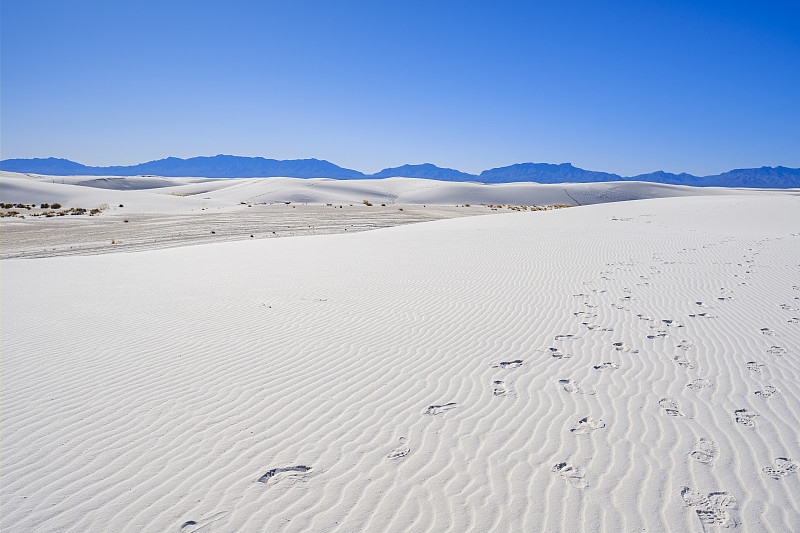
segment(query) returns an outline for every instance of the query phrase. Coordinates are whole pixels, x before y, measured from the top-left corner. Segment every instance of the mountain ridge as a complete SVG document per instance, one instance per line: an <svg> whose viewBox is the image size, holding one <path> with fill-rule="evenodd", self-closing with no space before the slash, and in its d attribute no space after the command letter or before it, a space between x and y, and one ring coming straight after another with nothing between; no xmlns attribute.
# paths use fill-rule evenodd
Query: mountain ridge
<svg viewBox="0 0 800 533"><path fill-rule="evenodd" d="M154 175L169 177L187 176L217 178L263 177L329 178L336 179L371 179L391 177L423 178L444 181L474 181L486 183L530 182L547 183L581 183L615 181L643 181L679 185L760 188L800 188L800 170L781 166L731 170L717 175L697 176L686 173L677 174L660 171L628 177L606 172L585 170L568 163L555 164L545 163L521 163L485 170L479 174L471 174L448 168L444 168L428 163L387 168L373 174L366 174L315 158L287 160L225 155L195 157L184 159L171 157L128 166L94 167L59 158L7 159L0 162L0 170L49 175L125 176Z"/></svg>

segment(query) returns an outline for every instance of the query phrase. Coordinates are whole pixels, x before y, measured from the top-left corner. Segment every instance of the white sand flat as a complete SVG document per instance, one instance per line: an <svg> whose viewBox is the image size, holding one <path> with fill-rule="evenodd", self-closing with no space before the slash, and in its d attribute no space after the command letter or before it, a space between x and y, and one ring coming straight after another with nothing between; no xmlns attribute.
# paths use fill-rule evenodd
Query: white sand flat
<svg viewBox="0 0 800 533"><path fill-rule="evenodd" d="M459 218L359 233L231 242L121 254L2 261L1 515L3 531L183 531L706 531L725 526L750 531L793 531L800 522L800 323L800 198L791 194L748 194L636 200L551 211Z"/></svg>

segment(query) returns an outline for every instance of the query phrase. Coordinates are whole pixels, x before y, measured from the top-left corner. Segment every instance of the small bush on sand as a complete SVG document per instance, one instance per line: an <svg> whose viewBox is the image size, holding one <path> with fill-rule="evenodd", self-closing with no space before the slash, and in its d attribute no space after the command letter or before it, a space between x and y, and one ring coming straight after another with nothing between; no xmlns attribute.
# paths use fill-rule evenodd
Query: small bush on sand
<svg viewBox="0 0 800 533"><path fill-rule="evenodd" d="M368 200L363 200L364 205L368 206L372 206L373 204Z"/></svg>
<svg viewBox="0 0 800 533"><path fill-rule="evenodd" d="M54 209L60 209L62 207L61 204L57 203L52 203L50 207Z"/></svg>

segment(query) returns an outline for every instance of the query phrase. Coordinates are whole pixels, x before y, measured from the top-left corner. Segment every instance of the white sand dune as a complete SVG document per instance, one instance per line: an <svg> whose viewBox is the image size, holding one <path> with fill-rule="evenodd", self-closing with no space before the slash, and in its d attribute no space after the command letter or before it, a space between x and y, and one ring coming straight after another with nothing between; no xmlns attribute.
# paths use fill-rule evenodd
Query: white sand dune
<svg viewBox="0 0 800 533"><path fill-rule="evenodd" d="M112 207L121 203L126 206L125 212L188 212L221 207L237 208L243 203L359 203L365 200L393 205L412 204L450 205L465 203L529 205L561 204L582 205L652 198L744 194L754 194L750 189L702 188L641 182L616 182L581 184L547 184L529 183L489 184L465 182L449 182L411 178L396 178L353 180L281 178L238 178L234 179L133 177L44 176L2 172L0 176L0 196L5 203L58 203L71 206L80 203L86 208L105 203Z"/></svg>
<svg viewBox="0 0 800 533"><path fill-rule="evenodd" d="M2 526L4 531L225 531L698 531L737 526L747 531L795 531L800 519L800 275L800 198L791 194L736 194L612 202L564 210L459 218L360 233L223 243L122 254L2 261L2 347ZM261 182L242 180L240 184L204 192L221 204L243 198L327 197L328 181L271 193ZM588 196L623 194L615 186L579 188ZM422 192L402 182L391 192L404 201ZM363 196L371 185L358 182L334 194ZM522 186L513 203L524 203Z"/></svg>

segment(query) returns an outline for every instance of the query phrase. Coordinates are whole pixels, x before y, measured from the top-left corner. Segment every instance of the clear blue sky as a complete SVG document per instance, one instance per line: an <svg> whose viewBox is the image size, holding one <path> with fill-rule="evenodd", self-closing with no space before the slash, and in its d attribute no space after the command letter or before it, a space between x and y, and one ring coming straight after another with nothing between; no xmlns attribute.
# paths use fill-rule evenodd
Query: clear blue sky
<svg viewBox="0 0 800 533"><path fill-rule="evenodd" d="M314 157L366 172L406 163L427 162L471 172L521 162L570 162L583 168L630 175L657 170L710 174L736 168L775 165L800 167L800 3L720 1L622 2L314 1L216 1L1 0L0 157L63 157L89 165L132 164L165 157L228 154L286 159Z"/></svg>

